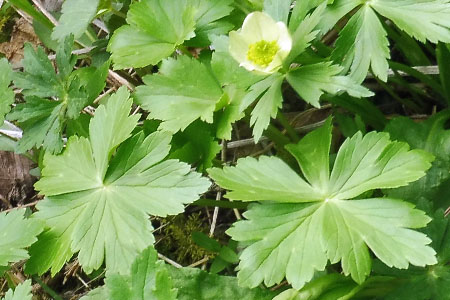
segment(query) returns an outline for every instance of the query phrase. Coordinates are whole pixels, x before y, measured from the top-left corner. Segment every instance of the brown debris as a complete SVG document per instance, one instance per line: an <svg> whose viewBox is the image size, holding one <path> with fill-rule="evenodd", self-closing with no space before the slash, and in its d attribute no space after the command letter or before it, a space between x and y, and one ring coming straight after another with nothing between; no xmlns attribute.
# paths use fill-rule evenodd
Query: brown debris
<svg viewBox="0 0 450 300"><path fill-rule="evenodd" d="M15 19L15 24L11 36L10 41L6 42L0 44L0 53L4 54L14 68L20 67L20 61L23 59L24 45L27 41L28 42L34 45L38 45L42 44L37 36L34 31L32 26L26 19L22 18Z"/></svg>

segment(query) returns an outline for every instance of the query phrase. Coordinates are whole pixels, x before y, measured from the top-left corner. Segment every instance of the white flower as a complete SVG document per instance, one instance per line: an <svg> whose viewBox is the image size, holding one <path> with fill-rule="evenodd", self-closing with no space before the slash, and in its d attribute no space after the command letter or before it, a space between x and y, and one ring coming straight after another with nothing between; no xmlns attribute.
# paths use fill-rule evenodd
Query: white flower
<svg viewBox="0 0 450 300"><path fill-rule="evenodd" d="M286 26L283 22L276 22L268 15L262 12L253 12L246 17L241 30L229 32L229 50L234 59L238 61L240 65L250 71L255 71L265 74L270 74L275 72L281 68L283 61L288 55L292 47L292 40Z"/></svg>

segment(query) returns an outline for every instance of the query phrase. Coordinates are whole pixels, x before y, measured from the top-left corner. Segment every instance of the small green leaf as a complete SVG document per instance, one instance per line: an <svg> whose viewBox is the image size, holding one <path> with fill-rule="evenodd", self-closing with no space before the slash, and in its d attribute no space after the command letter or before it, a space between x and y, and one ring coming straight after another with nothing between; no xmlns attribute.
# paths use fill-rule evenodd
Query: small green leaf
<svg viewBox="0 0 450 300"><path fill-rule="evenodd" d="M59 20L59 25L53 28L52 39L56 40L60 40L64 39L67 35L73 34L75 38L81 37L86 30L87 30L88 26L95 16L97 12L97 7L99 3L99 0L67 0L63 3L62 10L62 14Z"/></svg>
<svg viewBox="0 0 450 300"><path fill-rule="evenodd" d="M77 76L70 76L78 57L71 54L73 43L73 36L69 35L64 42L60 42L56 54L56 59L58 67L58 73L56 73L51 62L40 46L35 52L31 45L27 44L24 51L24 72L15 72L14 77L14 82L16 86L23 89L22 93L25 95L25 103L18 103L8 116L8 120L17 120L24 131L23 138L18 142L17 152L25 152L33 147L42 147L51 153L59 153L63 147L62 136L67 119L76 119L89 100L85 87ZM43 99L43 97L53 98L51 100ZM92 83L83 83L90 87ZM95 79L101 81L102 77Z"/></svg>
<svg viewBox="0 0 450 300"><path fill-rule="evenodd" d="M176 59L169 58L163 62L159 74L149 75L143 78L145 85L139 86L136 91L136 101L146 110L150 111L149 118L155 118L163 121L158 129L174 132L182 131L190 124L196 120L200 119L209 123L213 122L213 113L216 107L216 103L221 99L223 92L220 86L214 77L200 61L185 56L181 56Z"/></svg>
<svg viewBox="0 0 450 300"><path fill-rule="evenodd" d="M192 233L192 238L195 243L199 246L209 251L214 252L219 252L221 248L221 247L220 243L215 240L202 232L201 232L196 231Z"/></svg>
<svg viewBox="0 0 450 300"><path fill-rule="evenodd" d="M8 213L4 212L0 213L0 231L2 234L2 238L0 241L0 266L5 266L11 262L16 262L20 260L28 258L29 256L27 252L24 248L28 247L36 241L36 237L43 229L43 223L36 219L25 219L24 217L25 209L16 209Z"/></svg>
<svg viewBox="0 0 450 300"><path fill-rule="evenodd" d="M232 276L221 276L208 273L199 269L186 267L178 269L170 266L167 266L170 275L174 284L178 290L178 300L190 300L194 299L199 300L221 299L226 300L233 300L237 299L246 300L271 300L277 293L267 289L259 288L249 289L238 285L237 277Z"/></svg>
<svg viewBox="0 0 450 300"><path fill-rule="evenodd" d="M281 89L282 84L284 80L284 76L276 73L271 84L271 85L258 101L251 113L250 125L253 126L253 134L255 142L258 142L262 135L263 131L267 128L270 123L270 119L276 117L279 108L281 108L283 100Z"/></svg>
<svg viewBox="0 0 450 300"><path fill-rule="evenodd" d="M298 27L294 29L292 35L293 45L285 64L288 65L299 55L305 51L309 47L311 42L315 39L319 31L315 29L318 24L322 18L322 16L326 8L326 2L323 2L319 7L314 10L314 12L304 18L301 22ZM298 6L303 4L297 4ZM308 2L307 0L303 2Z"/></svg>
<svg viewBox="0 0 450 300"><path fill-rule="evenodd" d="M286 78L287 80L299 95L307 102L316 107L320 107L319 101L321 96L324 92L331 94L336 94L342 91L346 92L351 96L360 98L373 96L374 94L366 88L358 84L349 77L338 75L342 70L341 66L334 65L330 62L324 62L315 64L302 66L289 72Z"/></svg>
<svg viewBox="0 0 450 300"><path fill-rule="evenodd" d="M221 150L222 148L214 137L214 134L212 126L199 121L195 121L182 132L178 132L172 139L172 151L168 158L178 159L182 161L196 166L197 170L202 171L212 166L212 161Z"/></svg>
<svg viewBox="0 0 450 300"><path fill-rule="evenodd" d="M125 25L115 31L108 45L108 49L112 54L115 69L120 69L130 67L143 67L156 64L174 52L176 47L194 36L195 23L193 6L189 5L187 0L144 0L140 2L136 2L131 5L127 15L127 23L130 25Z"/></svg>
<svg viewBox="0 0 450 300"><path fill-rule="evenodd" d="M359 5L363 3L363 0L335 0L332 4L328 5L322 16L322 17L317 27L320 31L322 35L326 34L329 30L333 28L334 25L346 15Z"/></svg>
<svg viewBox="0 0 450 300"><path fill-rule="evenodd" d="M2 300L32 300L31 287L31 280L27 280L20 284L16 287L14 291L10 289L7 292Z"/></svg>
<svg viewBox="0 0 450 300"><path fill-rule="evenodd" d="M42 48L39 46L35 52L31 45L27 43L24 47L24 58L22 62L24 66L24 72L18 72L14 73L14 83L17 87L23 89L22 93L27 96L29 95L41 97L59 97L63 89L62 83L59 81L55 71L51 62Z"/></svg>
<svg viewBox="0 0 450 300"><path fill-rule="evenodd" d="M399 117L394 119L387 125L385 130L391 135L393 139L406 142L414 149L422 149L433 154L436 158L426 176L408 186L386 191L390 197L397 197L409 199L415 202L423 197L434 200L436 207L440 206L447 208L448 201L446 197L438 196L440 189L445 189L448 185L448 181L450 178L450 158L448 154L450 151L450 131L445 129L446 124L450 118L450 112L446 110L434 115L425 121L418 124L409 118Z"/></svg>
<svg viewBox="0 0 450 300"><path fill-rule="evenodd" d="M276 21L280 21L286 24L287 24L289 12L290 12L290 8L292 1L293 0L264 0L264 9L263 11L269 15Z"/></svg>
<svg viewBox="0 0 450 300"><path fill-rule="evenodd" d="M121 300L125 299L144 300L150 299L159 300L173 300L177 299L177 290L174 286L167 270L163 262L157 260L157 253L152 247L148 247L136 258L131 267L130 275L120 275L116 274L107 276L106 283L106 287L110 300Z"/></svg>
<svg viewBox="0 0 450 300"><path fill-rule="evenodd" d="M336 47L332 55L332 59L336 62L350 69L350 75L358 84L365 79L370 67L375 76L383 81L387 81L387 72L389 67L387 61L390 57L389 42L386 36L387 34L382 25L378 17L368 3L368 2L353 15L343 30L340 31L339 36L336 42Z"/></svg>
<svg viewBox="0 0 450 300"><path fill-rule="evenodd" d="M20 153L25 152L35 146L37 147L44 146L42 147L52 153L59 153L63 147L62 137L63 121L63 116L65 108L64 104L57 101L53 101L40 98L38 97L30 96L25 98L26 102L18 104L7 117L8 120L16 120L21 123L22 128L24 131L22 138L19 140L17 150Z"/></svg>

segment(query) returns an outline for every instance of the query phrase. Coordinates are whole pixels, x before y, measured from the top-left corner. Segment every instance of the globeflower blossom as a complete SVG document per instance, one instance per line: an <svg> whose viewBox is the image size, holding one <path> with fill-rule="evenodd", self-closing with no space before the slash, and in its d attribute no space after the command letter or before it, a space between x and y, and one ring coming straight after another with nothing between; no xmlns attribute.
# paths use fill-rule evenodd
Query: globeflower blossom
<svg viewBox="0 0 450 300"><path fill-rule="evenodd" d="M279 70L282 66L284 60L288 55L292 47L292 40L285 23L281 22L275 22L268 14L261 12L252 12L245 19L242 28L237 31L233 31L229 33L229 51L233 58L241 64L239 65L250 71L254 71L264 74L271 74Z"/></svg>

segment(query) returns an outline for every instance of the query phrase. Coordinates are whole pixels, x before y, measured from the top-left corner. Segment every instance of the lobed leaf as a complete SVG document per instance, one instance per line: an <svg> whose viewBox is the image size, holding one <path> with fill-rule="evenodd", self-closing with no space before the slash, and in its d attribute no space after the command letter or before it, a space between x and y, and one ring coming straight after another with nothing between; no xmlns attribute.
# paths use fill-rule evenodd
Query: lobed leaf
<svg viewBox="0 0 450 300"><path fill-rule="evenodd" d="M383 262L390 267L407 268L409 263L418 266L432 265L436 263L435 251L428 245L431 241L427 236L411 229L424 227L431 220L422 211L415 209L413 205L403 201L384 198L349 200L367 191L379 188L391 188L405 185L425 175L425 171L430 168L433 157L423 151L409 150L408 144L390 141L387 134L373 132L363 137L360 133L346 140L338 152L331 175L329 171L328 159L331 137L331 120L327 120L324 127L310 133L297 144L288 146L288 150L296 157L308 183L288 167L286 163L275 157L246 158L239 160L236 166L209 170L210 176L222 187L230 190L225 196L233 200L264 201L251 207L244 215L247 220L238 222L226 232L234 239L248 245L241 254L238 277L241 285L255 287L263 281L268 286L280 283L285 276L295 289L299 289L314 276L315 271L324 270L328 261L335 263L340 261L345 275L350 274L357 283L362 283L372 270L369 249Z"/></svg>
<svg viewBox="0 0 450 300"><path fill-rule="evenodd" d="M106 261L106 268L113 272L124 273L137 254L154 242L151 225L148 220L148 214L163 216L180 213L184 210L183 204L192 202L209 187L209 181L190 171L190 167L186 164L173 160L162 161L169 153L171 136L165 132L156 132L145 138L142 132L130 137L140 115L129 116L132 103L125 88L122 88L103 105L98 108L89 128L89 138L70 137L66 150L59 156L45 155L41 179L34 186L48 198L38 203L36 217L45 220L49 228L31 249L33 255L26 267L28 272L41 274L50 268L55 274L73 253L79 252L78 258L85 271L89 273L98 268Z"/></svg>

